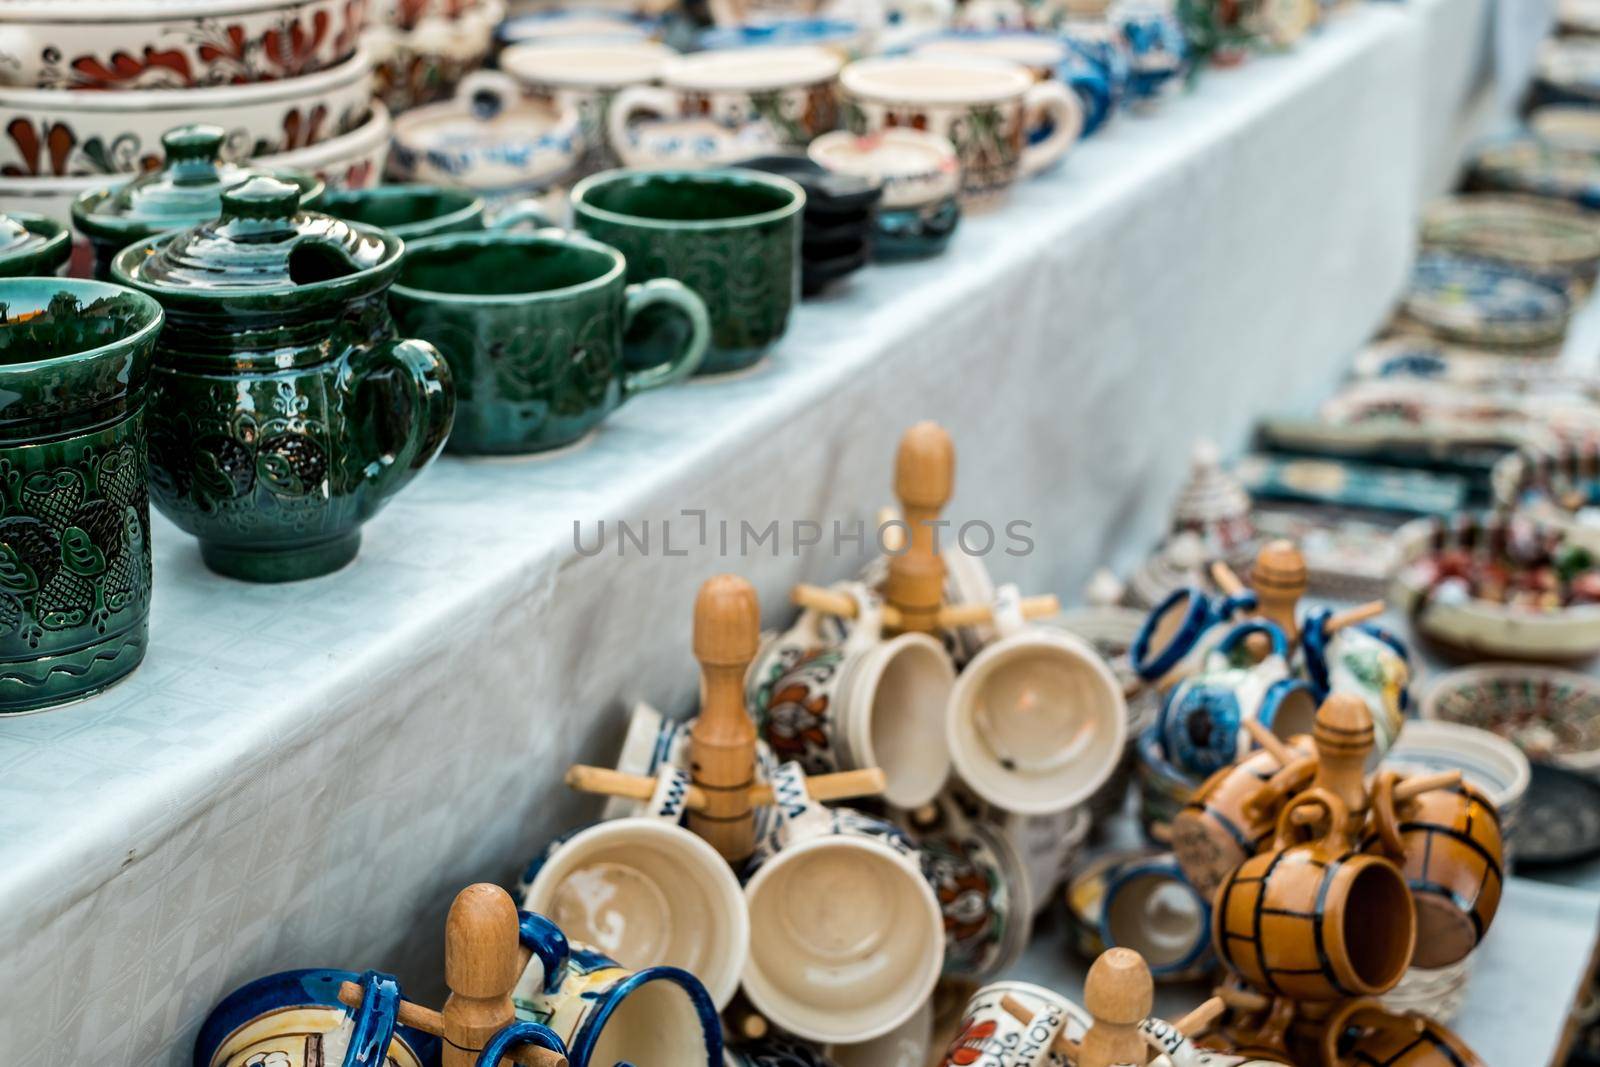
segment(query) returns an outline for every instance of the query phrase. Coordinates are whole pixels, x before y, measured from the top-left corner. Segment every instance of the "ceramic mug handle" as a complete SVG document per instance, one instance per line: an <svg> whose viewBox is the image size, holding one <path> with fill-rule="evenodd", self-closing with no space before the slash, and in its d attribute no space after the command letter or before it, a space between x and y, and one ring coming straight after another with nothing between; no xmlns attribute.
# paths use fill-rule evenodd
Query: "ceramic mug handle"
<svg viewBox="0 0 1600 1067"><path fill-rule="evenodd" d="M686 803L691 783L690 774L684 769L672 766L664 766L658 771L655 791L639 815L675 824L681 822L686 809Z"/></svg>
<svg viewBox="0 0 1600 1067"><path fill-rule="evenodd" d="M496 231L508 231L523 225L531 226L535 230L556 228L548 213L537 201L530 198L516 201L497 214L489 229Z"/></svg>
<svg viewBox="0 0 1600 1067"><path fill-rule="evenodd" d="M560 987L566 963L570 955L570 945L564 933L549 919L539 914L519 910L519 941L522 947L531 951L542 967L542 974L538 986L546 994L552 993Z"/></svg>
<svg viewBox="0 0 1600 1067"><path fill-rule="evenodd" d="M811 798L807 786L805 773L798 762L790 761L780 766L770 777L774 798L773 805L781 820L778 835L780 847L832 832L832 821L825 807Z"/></svg>
<svg viewBox="0 0 1600 1067"><path fill-rule="evenodd" d="M400 490L438 454L453 425L455 398L446 361L430 343L412 339L391 339L354 350L339 381L341 390L351 397L354 410L365 413L360 403L364 392L374 385L401 399L394 403L382 405L384 417L398 422L398 443L389 451L384 451L384 430L372 425L375 420L360 417L358 426L373 458L366 463L364 478L375 492L363 502L364 516L370 516L391 496Z"/></svg>
<svg viewBox="0 0 1600 1067"><path fill-rule="evenodd" d="M675 91L660 86L630 86L622 90L613 100L608 114L606 135L613 151L624 164L631 166L648 165L651 161L646 154L633 151L630 141L629 128L637 117L669 118L678 115L680 108L679 97Z"/></svg>
<svg viewBox="0 0 1600 1067"><path fill-rule="evenodd" d="M1275 848L1280 850L1291 847L1300 841L1297 835L1294 814L1303 806L1321 806L1327 814L1329 828L1322 840L1335 849L1342 845L1346 836L1345 829L1349 820L1348 809L1341 799L1329 790L1314 787L1296 796L1285 805L1279 815L1276 827Z"/></svg>
<svg viewBox="0 0 1600 1067"><path fill-rule="evenodd" d="M1062 158L1077 140L1082 129L1084 117L1082 104L1071 89L1059 81L1052 80L1035 83L1024 96L1024 116L1043 111L1054 119L1052 132L1044 141L1024 149L1021 161L1021 171L1024 177L1034 175Z"/></svg>
<svg viewBox="0 0 1600 1067"><path fill-rule="evenodd" d="M353 1026L341 1067L385 1067L395 1028L402 994L397 979L381 972L366 971L359 980L363 995L361 1006L353 1011Z"/></svg>
<svg viewBox="0 0 1600 1067"><path fill-rule="evenodd" d="M512 78L503 72L494 70L478 70L469 74L460 82L455 95L457 100L464 102L470 115L482 121L491 121L521 99L521 86Z"/></svg>
<svg viewBox="0 0 1600 1067"><path fill-rule="evenodd" d="M568 1051L558 1035L544 1025L528 1021L517 1021L497 1032L483 1048L476 1062L477 1067L500 1067L506 1054L516 1045L532 1045L566 1056Z"/></svg>
<svg viewBox="0 0 1600 1067"><path fill-rule="evenodd" d="M648 308L659 306L675 308L689 319L691 332L688 340L676 357L655 365L627 373L623 380L624 399L637 393L672 384L692 375L700 366L709 344L711 330L708 312L702 299L695 292L676 280L659 278L626 287L623 330L625 334L637 317Z"/></svg>

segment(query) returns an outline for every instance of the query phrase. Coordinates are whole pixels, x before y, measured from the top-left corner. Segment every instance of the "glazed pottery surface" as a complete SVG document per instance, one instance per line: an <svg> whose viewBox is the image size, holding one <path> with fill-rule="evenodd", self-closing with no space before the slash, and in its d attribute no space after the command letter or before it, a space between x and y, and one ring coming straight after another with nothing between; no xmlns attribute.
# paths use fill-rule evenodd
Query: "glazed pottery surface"
<svg viewBox="0 0 1600 1067"><path fill-rule="evenodd" d="M801 766L791 761L773 775L774 806L758 810L757 848L748 865L745 892L751 918L751 954L743 978L744 991L754 1006L776 1026L809 1040L845 1043L868 1041L894 1030L912 1016L932 992L944 961L944 917L933 889L923 876L919 852L899 827L846 808L827 808L809 798Z"/></svg>
<svg viewBox="0 0 1600 1067"><path fill-rule="evenodd" d="M1141 0L1126 1L1111 6L1107 17L1126 44L1128 56L1128 97L1136 107L1147 108L1181 85L1193 62L1193 47L1172 8L1164 3Z"/></svg>
<svg viewBox="0 0 1600 1067"><path fill-rule="evenodd" d="M710 330L702 299L678 281L660 278L629 286L625 258L615 249L580 235L545 231L533 234L463 233L424 239L409 244L398 281L390 291L390 305L400 330L434 344L449 362L458 400L450 450L468 453L530 453L561 447L578 441L632 394L674 383L693 373L703 358ZM669 309L689 323L685 341L660 365L626 371L623 335L651 309Z"/></svg>
<svg viewBox="0 0 1600 1067"><path fill-rule="evenodd" d="M1165 839L1175 818L1202 783L1199 779L1180 770L1168 762L1163 751L1159 733L1153 725L1140 734L1135 749L1140 821L1148 839Z"/></svg>
<svg viewBox="0 0 1600 1067"><path fill-rule="evenodd" d="M1404 303L1406 313L1443 338L1466 342L1502 345L1531 345L1560 339L1572 314L1572 298L1565 281L1556 275L1531 271L1495 260L1429 251L1418 258Z"/></svg>
<svg viewBox="0 0 1600 1067"><path fill-rule="evenodd" d="M1079 1038L1091 1021L1081 1008L1046 988L1018 981L1002 981L981 987L967 1002L951 1043L938 1063L943 1067L1056 1067L1063 1062L1050 1048L1057 1038L1073 1030ZM1002 1005L1007 1001L1016 1001L1034 1014L1030 1022L1021 1022Z"/></svg>
<svg viewBox="0 0 1600 1067"><path fill-rule="evenodd" d="M968 817L952 799L939 799L940 824L917 835L923 874L934 889L944 916L945 940L944 974L985 982L1014 966L1026 948L1035 908L1029 879L1014 844L994 825Z"/></svg>
<svg viewBox="0 0 1600 1067"><path fill-rule="evenodd" d="M1015 63L1027 68L1038 81L1057 80L1073 90L1084 113L1080 137L1092 135L1104 122L1126 86L1125 52L1108 48L1105 53L1081 47L1073 39L1052 32L1006 30L962 30L946 32L913 43L911 54L933 59L962 58ZM1029 143L1046 139L1052 131L1048 117L1029 128ZM1112 68L1119 58L1125 65L1119 70Z"/></svg>
<svg viewBox="0 0 1600 1067"><path fill-rule="evenodd" d="M0 278L55 275L65 267L71 255L71 235L67 228L53 219L27 212L0 213Z"/></svg>
<svg viewBox="0 0 1600 1067"><path fill-rule="evenodd" d="M1371 855L1354 855L1344 828L1350 819L1344 804L1330 792L1312 788L1284 806L1278 821L1276 848L1249 858L1226 879L1215 900L1213 942L1222 961L1253 987L1273 995L1306 1001L1324 1001L1383 993L1399 981L1409 965L1416 941L1416 918L1405 878L1389 860ZM1312 805L1322 808L1323 838L1300 842L1294 813Z"/></svg>
<svg viewBox="0 0 1600 1067"><path fill-rule="evenodd" d="M28 88L94 90L181 89L295 79L340 64L355 52L367 0L88 0L69 4L58 0L13 0L7 3L0 29L0 85Z"/></svg>
<svg viewBox="0 0 1600 1067"><path fill-rule="evenodd" d="M1367 1064L1392 1065L1396 1067L1486 1067L1483 1061L1452 1032L1441 1024L1420 1016L1404 1016L1391 1013L1370 999L1362 998L1340 1006L1323 1025L1319 1067L1360 1067Z"/></svg>
<svg viewBox="0 0 1600 1067"><path fill-rule="evenodd" d="M794 1039L774 1037L765 1039L755 1044L727 1050L725 1054L725 1067L839 1067L834 1061L812 1046Z"/></svg>
<svg viewBox="0 0 1600 1067"><path fill-rule="evenodd" d="M161 300L168 314L152 378L151 426L152 488L157 504L176 525L199 538L206 565L229 576L258 581L281 581L322 575L351 562L359 546L360 526L434 458L449 432L455 406L446 363L430 345L397 338L384 295L400 267L402 243L388 234L299 209L298 188L259 176L223 194L221 219L192 230L149 239L124 250L112 263L115 277Z"/></svg>
<svg viewBox="0 0 1600 1067"><path fill-rule="evenodd" d="M159 306L149 298L116 286L86 281L27 278L0 281L0 497L0 715L40 709L88 696L123 678L138 666L146 649L151 576L146 419L152 356L164 320Z"/></svg>
<svg viewBox="0 0 1600 1067"><path fill-rule="evenodd" d="M1577 132L1572 132L1553 142L1522 135L1494 142L1479 149L1471 160L1471 180L1473 187L1569 201L1588 209L1600 208L1600 162L1590 145L1579 142Z"/></svg>
<svg viewBox="0 0 1600 1067"><path fill-rule="evenodd" d="M822 135L808 147L808 157L830 171L875 179L884 188L879 210L891 212L946 204L960 190L962 166L953 146L946 138L914 129L887 129L873 134L857 136L844 131L836 131Z"/></svg>
<svg viewBox="0 0 1600 1067"><path fill-rule="evenodd" d="M840 77L846 99L846 126L857 135L906 126L934 132L951 140L963 164L963 193L970 199L998 194L1020 177L1031 176L1062 158L1076 139L1083 123L1082 107L1070 90L1058 82L1035 82L1025 68L1012 64L950 59L939 61L911 57L864 60L848 66ZM1027 144L1029 116L1047 114L1051 133L1036 144Z"/></svg>
<svg viewBox="0 0 1600 1067"><path fill-rule="evenodd" d="M345 220L383 229L407 242L448 233L477 231L487 228L506 229L525 223L537 226L549 226L547 213L533 201L521 202L495 214L492 223L486 221L486 206L483 199L466 190L439 186L407 185L381 185L369 188L336 190L325 194L316 200L315 209Z"/></svg>
<svg viewBox="0 0 1600 1067"><path fill-rule="evenodd" d="M593 237L620 250L627 260L628 280L638 282L665 276L685 283L704 300L711 316L712 340L699 372L712 373L737 370L754 364L782 337L799 296L801 217L805 202L804 191L788 180L751 171L615 171L586 178L574 187L571 198L576 225Z"/></svg>
<svg viewBox="0 0 1600 1067"><path fill-rule="evenodd" d="M1408 774L1460 770L1466 783L1483 793L1495 807L1502 829L1502 837L1509 850L1514 841L1519 810L1530 784L1532 771L1528 758L1515 744L1487 730L1453 722L1426 719L1409 723L1380 766Z"/></svg>
<svg viewBox="0 0 1600 1067"><path fill-rule="evenodd" d="M331 969L306 969L273 974L241 986L218 1003L201 1026L194 1048L193 1067L438 1067L440 1039L396 1022L402 993L394 977L370 971L363 974ZM362 1008L348 1010L337 997L343 982L354 982L363 988Z"/></svg>
<svg viewBox="0 0 1600 1067"><path fill-rule="evenodd" d="M625 88L653 84L676 53L665 45L649 41L565 42L549 42L513 46L500 54L499 67L516 78L528 93L555 106L575 109L581 120L587 153L579 169L590 173L616 166L621 162L611 147L609 119L614 98Z"/></svg>
<svg viewBox="0 0 1600 1067"><path fill-rule="evenodd" d="M74 199L71 211L74 226L89 238L95 252L95 277L110 281L110 262L121 249L138 240L209 221L220 213L222 191L259 174L270 174L300 188L302 204L314 203L325 189L321 180L289 171L272 171L225 162L221 156L227 132L219 126L200 124L176 128L161 135L164 163L159 170L146 172L121 185L96 189Z"/></svg>
<svg viewBox="0 0 1600 1067"><path fill-rule="evenodd" d="M652 966L634 972L587 945L570 941L547 917L521 912L521 944L533 953L512 995L518 1018L550 1028L564 1044L571 1067L612 1067L618 1063L645 1064L659 1062L690 1067L723 1067L722 1030L715 1005L698 978L676 967Z"/></svg>
<svg viewBox="0 0 1600 1067"><path fill-rule="evenodd" d="M611 104L607 121L608 142L624 163L634 166L671 165L668 161L643 151L630 133L630 127L641 119L705 119L731 131L752 126L765 128L775 145L801 147L837 125L839 112L835 82L842 62L831 51L813 46L713 50L671 59L660 69L661 86L635 86L622 90Z"/></svg>
<svg viewBox="0 0 1600 1067"><path fill-rule="evenodd" d="M0 128L8 132L0 144L0 175L52 177L130 173L155 167L161 162L160 136L176 126L207 122L221 126L228 132L222 156L232 161L301 149L354 129L364 121L370 110L371 81L368 56L359 50L342 64L304 77L237 86L80 92L63 89L0 89Z"/></svg>
<svg viewBox="0 0 1600 1067"><path fill-rule="evenodd" d="M529 1021L516 1021L492 1035L479 1054L474 1067L499 1067L504 1062L509 1062L510 1053L522 1047L534 1047L549 1050L565 1057L567 1052L565 1044L555 1032L545 1025Z"/></svg>
<svg viewBox="0 0 1600 1067"><path fill-rule="evenodd" d="M929 803L942 790L950 770L949 753L928 739L937 735L956 672L942 646L927 634L904 634L885 640L881 625L881 600L858 582L842 587L858 604L858 614L847 635L839 638L832 616L807 609L789 632L764 643L747 674L747 703L759 734L780 761L797 760L809 775L879 766L886 776L885 800L898 808L911 809Z"/></svg>
<svg viewBox="0 0 1600 1067"><path fill-rule="evenodd" d="M677 967L698 976L719 1008L726 1006L735 992L748 954L749 924L739 883L728 864L706 842L680 826L689 785L689 773L673 766L659 771L655 793L637 815L601 822L555 840L523 875L522 907L548 916L573 938L590 944L632 969L660 965Z"/></svg>
<svg viewBox="0 0 1600 1067"><path fill-rule="evenodd" d="M1183 586L1172 590L1154 606L1129 649L1130 664L1139 677L1148 682L1166 685L1195 672L1209 652L1229 631L1231 622L1243 613L1253 611L1256 605L1254 593L1247 593L1238 597L1212 596L1193 586Z"/></svg>
<svg viewBox="0 0 1600 1067"><path fill-rule="evenodd" d="M1373 718L1375 751L1379 757L1389 750L1401 731L1410 703L1408 685L1410 678L1410 651L1398 637L1371 622L1347 627L1329 636L1325 631L1333 612L1322 606L1306 614L1301 635L1305 669L1314 687L1319 704L1331 692L1352 693L1362 698Z"/></svg>
<svg viewBox="0 0 1600 1067"><path fill-rule="evenodd" d="M506 14L501 0L474 0L459 11L427 13L430 5L404 0L405 14L418 13L417 21L392 24L370 18L361 38L373 61L375 97L397 114L450 98L467 75L485 67L492 53L495 30Z"/></svg>
<svg viewBox="0 0 1600 1067"><path fill-rule="evenodd" d="M1592 281L1600 260L1600 227L1588 213L1572 205L1524 196L1474 194L1437 201L1429 206L1423 217L1422 238L1425 245L1451 252L1500 260L1527 270L1557 272Z"/></svg>
<svg viewBox="0 0 1600 1067"><path fill-rule="evenodd" d="M1422 703L1423 718L1483 730L1508 740L1535 759L1589 774L1600 768L1600 683L1588 674L1517 664L1491 664L1447 673L1436 680Z"/></svg>

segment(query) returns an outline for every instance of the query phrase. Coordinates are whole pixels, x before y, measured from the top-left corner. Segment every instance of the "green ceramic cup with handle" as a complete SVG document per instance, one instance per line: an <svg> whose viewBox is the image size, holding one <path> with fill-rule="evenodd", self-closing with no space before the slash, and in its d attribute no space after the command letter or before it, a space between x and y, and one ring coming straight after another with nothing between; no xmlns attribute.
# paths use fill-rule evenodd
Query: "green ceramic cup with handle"
<svg viewBox="0 0 1600 1067"><path fill-rule="evenodd" d="M316 201L316 208L338 218L381 228L409 243L422 238L448 233L477 231L487 229L503 230L525 225L544 228L552 224L549 216L538 203L532 200L517 201L496 212L491 212L482 198L469 190L440 186L389 184L356 189L329 190Z"/></svg>
<svg viewBox="0 0 1600 1067"><path fill-rule="evenodd" d="M719 373L743 369L759 361L781 338L799 298L801 225L806 195L799 185L782 177L742 169L704 170L622 170L603 172L580 181L572 190L571 203L576 226L595 238L619 249L627 258L630 281L665 276L683 282L703 298L711 315L712 339L699 373Z"/></svg>
<svg viewBox="0 0 1600 1067"><path fill-rule="evenodd" d="M682 283L661 277L628 284L629 268L621 251L582 235L546 228L532 233L484 232L441 235L410 242L400 275L389 295L391 312L402 331L434 344L448 361L457 392L457 415L447 448L465 454L526 454L560 448L581 440L631 395L678 381L695 372L705 354L711 331L705 303ZM625 358L625 335L634 333L646 313L670 315L685 323L667 354L640 368Z"/></svg>

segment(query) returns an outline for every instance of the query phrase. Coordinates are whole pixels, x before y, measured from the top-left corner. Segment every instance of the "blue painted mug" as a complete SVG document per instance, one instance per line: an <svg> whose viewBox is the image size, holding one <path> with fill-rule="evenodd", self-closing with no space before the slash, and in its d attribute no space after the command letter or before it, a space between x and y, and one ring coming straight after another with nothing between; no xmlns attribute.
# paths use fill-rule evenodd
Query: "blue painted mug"
<svg viewBox="0 0 1600 1067"><path fill-rule="evenodd" d="M1180 22L1169 6L1144 0L1124 0L1114 6L1109 16L1127 43L1130 69L1128 92L1129 103L1136 107L1148 107L1181 82L1191 65L1190 47Z"/></svg>
<svg viewBox="0 0 1600 1067"><path fill-rule="evenodd" d="M1106 948L1125 947L1136 950L1145 958L1156 981L1193 981L1213 971L1218 963L1211 946L1211 903L1187 880L1172 855L1148 856L1113 868L1107 872L1099 919L1099 936Z"/></svg>
<svg viewBox="0 0 1600 1067"><path fill-rule="evenodd" d="M1362 623L1328 634L1327 626L1334 612L1322 606L1308 613L1301 637L1305 666L1319 702L1333 692L1352 693L1360 697L1372 713L1376 759L1390 749L1401 730L1409 705L1410 655L1406 644L1393 633L1372 623Z"/></svg>
<svg viewBox="0 0 1600 1067"><path fill-rule="evenodd" d="M631 971L591 947L569 941L559 927L544 916L520 912L520 941L533 954L512 995L519 1019L548 1027L566 1046L570 1067L613 1067L620 1063L723 1067L722 1030L716 1006L699 979L678 967L657 966Z"/></svg>
<svg viewBox="0 0 1600 1067"><path fill-rule="evenodd" d="M1234 626L1207 656L1202 670L1175 686L1163 707L1157 726L1164 753L1174 766L1190 774L1209 775L1235 762L1249 751L1253 744L1244 723L1253 718L1283 738L1310 731L1318 703L1311 687L1291 674L1288 639L1280 628L1267 620L1254 620ZM1244 640L1259 633L1270 641L1269 653L1258 663L1248 664Z"/></svg>
<svg viewBox="0 0 1600 1067"><path fill-rule="evenodd" d="M519 1020L497 1032L484 1047L476 1061L477 1067L500 1067L505 1058L513 1047L528 1045L553 1051L565 1056L567 1052L565 1045L555 1033L542 1024ZM616 1067L628 1067L624 1063Z"/></svg>
<svg viewBox="0 0 1600 1067"><path fill-rule="evenodd" d="M1169 675L1191 673L1225 631L1219 628L1240 615L1254 610L1257 605L1255 594L1249 591L1235 596L1211 596L1196 587L1182 587L1172 591L1150 612L1129 649L1129 661L1136 673L1146 682L1157 682Z"/></svg>

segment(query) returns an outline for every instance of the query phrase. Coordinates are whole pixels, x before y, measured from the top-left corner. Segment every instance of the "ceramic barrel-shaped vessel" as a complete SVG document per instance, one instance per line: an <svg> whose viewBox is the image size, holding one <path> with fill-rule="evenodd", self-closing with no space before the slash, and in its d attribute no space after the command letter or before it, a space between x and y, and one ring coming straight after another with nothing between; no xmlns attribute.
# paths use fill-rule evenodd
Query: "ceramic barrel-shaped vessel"
<svg viewBox="0 0 1600 1067"><path fill-rule="evenodd" d="M1172 821L1171 846L1185 877L1207 901L1213 897L1227 875L1270 842L1278 807L1271 802L1270 783L1284 768L1271 752L1261 750L1211 776ZM1307 742L1305 754L1311 753Z"/></svg>
<svg viewBox="0 0 1600 1067"><path fill-rule="evenodd" d="M126 676L141 662L146 646L151 577L145 410L152 355L163 318L155 301L121 288L94 282L27 278L0 282L0 715L36 710L87 696Z"/></svg>
<svg viewBox="0 0 1600 1067"><path fill-rule="evenodd" d="M1320 1067L1363 1067L1368 1064L1386 1067L1485 1067L1483 1060L1452 1031L1436 1021L1417 1015L1397 1015L1384 1009L1375 1000L1359 999L1338 1006L1321 1026L1316 1044L1316 1061Z"/></svg>
<svg viewBox="0 0 1600 1067"><path fill-rule="evenodd" d="M1363 842L1364 851L1391 855L1401 867L1416 905L1418 936L1414 966L1436 968L1459 962L1475 949L1495 917L1503 888L1504 853L1500 824L1494 805L1476 788L1464 783L1451 789L1432 790L1397 806L1380 798L1374 803L1373 829Z"/></svg>

